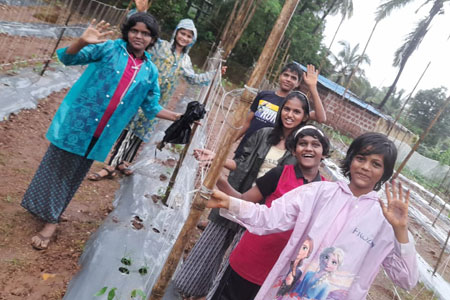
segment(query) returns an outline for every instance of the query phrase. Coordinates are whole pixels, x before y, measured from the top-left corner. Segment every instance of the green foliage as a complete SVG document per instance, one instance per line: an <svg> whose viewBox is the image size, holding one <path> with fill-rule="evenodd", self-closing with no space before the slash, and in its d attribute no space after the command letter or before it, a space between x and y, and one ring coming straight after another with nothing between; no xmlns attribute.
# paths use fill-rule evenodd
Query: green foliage
<svg viewBox="0 0 450 300"><path fill-rule="evenodd" d="M431 191L435 191L437 190L444 195L448 191L446 187L440 184L440 182L437 182L429 179L420 174L419 172L412 170L405 166L402 170L401 174L414 181L418 183L427 189Z"/></svg>
<svg viewBox="0 0 450 300"><path fill-rule="evenodd" d="M311 63L317 66L320 64L321 58L320 52L321 48L322 33L320 32L313 34L313 30L319 21L317 14L320 6L314 5L315 1L302 1L303 5L299 5L291 20L284 36L291 41L291 45L289 49L290 60L295 60L305 65ZM278 16L281 11L284 1L276 0L263 0L258 7L253 18L244 32L231 55L230 60L248 68L252 66L259 56Z"/></svg>
<svg viewBox="0 0 450 300"><path fill-rule="evenodd" d="M136 289L131 292L131 297L133 298L140 297L140 298L145 300L146 299L146 295L143 291L139 289Z"/></svg>
<svg viewBox="0 0 450 300"><path fill-rule="evenodd" d="M434 147L428 147L421 145L423 146L418 149L418 152L427 157L434 160L439 161L440 164L450 166L450 138L447 138L446 140L438 142Z"/></svg>
<svg viewBox="0 0 450 300"><path fill-rule="evenodd" d="M116 294L115 291L116 293L117 288L112 288L109 292L107 298L107 300L113 300Z"/></svg>
<svg viewBox="0 0 450 300"><path fill-rule="evenodd" d="M437 113L443 105L447 97L447 89L443 87L424 90L420 90L411 100L411 105L406 118L409 126L416 134L421 134L425 128L427 128ZM424 146L429 147L433 147L437 145L439 141L442 141L450 135L450 107L449 105L442 114L423 142ZM443 147L442 150L446 150Z"/></svg>
<svg viewBox="0 0 450 300"><path fill-rule="evenodd" d="M106 285L105 287L104 287L101 289L95 294L93 295L96 296L101 296L105 294L108 288Z"/></svg>
<svg viewBox="0 0 450 300"><path fill-rule="evenodd" d="M178 23L182 19L186 17L186 0L154 0L149 10L150 13L154 15L157 19L161 27L162 31L167 33L170 36Z"/></svg>
<svg viewBox="0 0 450 300"><path fill-rule="evenodd" d="M334 72L331 76L331 79L342 86L346 86L351 82L350 89L354 92L358 89L364 84L364 71L361 67L365 64L370 64L370 58L365 54L363 55L359 54L359 44L357 44L353 47L346 41L339 41L339 43L342 47L342 48L337 55L332 54L331 57L334 63ZM360 94L357 91L356 94Z"/></svg>

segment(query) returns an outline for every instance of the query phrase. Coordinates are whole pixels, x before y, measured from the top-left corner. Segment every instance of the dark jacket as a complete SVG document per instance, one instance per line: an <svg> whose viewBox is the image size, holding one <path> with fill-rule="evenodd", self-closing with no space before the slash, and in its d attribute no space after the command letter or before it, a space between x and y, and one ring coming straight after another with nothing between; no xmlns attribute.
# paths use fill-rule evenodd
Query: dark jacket
<svg viewBox="0 0 450 300"><path fill-rule="evenodd" d="M242 155L236 159L237 168L231 172L228 178L230 185L240 193L244 193L250 189L257 178L258 173L263 162L272 145L268 141L268 137L273 128L266 127L257 131L249 137L244 146ZM239 225L220 216L219 213L219 209L212 209L208 219L218 224L221 224L237 231ZM288 150L278 162L278 166L296 164L296 159Z"/></svg>

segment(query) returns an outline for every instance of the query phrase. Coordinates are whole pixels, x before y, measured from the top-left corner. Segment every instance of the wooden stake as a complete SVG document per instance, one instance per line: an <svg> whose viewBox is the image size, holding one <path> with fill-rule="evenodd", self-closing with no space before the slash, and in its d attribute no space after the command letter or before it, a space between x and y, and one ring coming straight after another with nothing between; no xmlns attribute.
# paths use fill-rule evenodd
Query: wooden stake
<svg viewBox="0 0 450 300"><path fill-rule="evenodd" d="M443 179L440 183L438 187L435 190L435 192L432 198L429 203L430 207L437 194L442 185L446 180L450 172L450 166L449 168L446 173L446 174ZM448 188L447 189L448 191Z"/></svg>
<svg viewBox="0 0 450 300"><path fill-rule="evenodd" d="M180 155L179 159L170 179L164 196L162 200L161 201L163 204L167 206L167 201L169 197L176 180L179 170L180 169L191 143L194 136L198 127L197 123L193 125L193 128L188 142L183 149L182 153ZM220 63L216 68L216 72L210 85L207 92L204 103L202 103L205 107L210 97L211 92L216 82L217 78L219 78L217 72L220 72ZM218 54L213 56L216 57L220 55Z"/></svg>
<svg viewBox="0 0 450 300"><path fill-rule="evenodd" d="M447 245L448 241L450 237L450 231L449 231L445 242L443 246L439 257L433 272L432 275L433 276L434 276L436 272L443 255L445 251L445 249Z"/></svg>
<svg viewBox="0 0 450 300"><path fill-rule="evenodd" d="M429 125L427 129L425 130L411 150L407 156L403 161L397 170L392 179L396 179L398 175L402 170L408 161L420 144L428 134L431 129L437 121L440 116L450 102L450 97L448 97Z"/></svg>
<svg viewBox="0 0 450 300"><path fill-rule="evenodd" d="M281 71L283 67L286 63L288 59L288 54L291 44L291 40L288 40L287 44L282 57L279 65L275 74L274 75L274 80L279 77ZM298 79L301 80L301 78Z"/></svg>
<svg viewBox="0 0 450 300"><path fill-rule="evenodd" d="M40 74L40 76L43 76L49 65L51 61L53 56L58 48L64 34L67 26L73 14L74 13L70 10L67 18L64 24L64 28L61 31L56 42L51 54L50 55L48 60L46 61Z"/></svg>
<svg viewBox="0 0 450 300"><path fill-rule="evenodd" d="M343 94L342 93L341 100L345 102L345 95L346 95L348 91L354 75L360 64L367 48L375 30L377 26L378 22L376 22L367 41L364 49L358 61L356 66L352 69L352 71L350 75ZM336 129L338 124L346 109L344 103L343 103L342 107L341 112L338 117L338 118L335 123ZM349 102L350 104L350 99Z"/></svg>
<svg viewBox="0 0 450 300"><path fill-rule="evenodd" d="M319 73L322 69L325 63L326 59L328 56L330 52L330 50L339 31L345 19L345 16L343 16L337 28L329 45L325 52L319 65L318 69Z"/></svg>
<svg viewBox="0 0 450 300"><path fill-rule="evenodd" d="M447 201L444 201L444 204L443 204L441 209L438 214L434 220L432 224L432 227L434 227L441 214L444 210L447 204ZM443 194L447 194L449 190L449 187L447 187L445 193Z"/></svg>
<svg viewBox="0 0 450 300"><path fill-rule="evenodd" d="M277 20L267 41L250 78L246 85L250 88L246 88L242 95L238 106L232 118L232 127L226 133L223 139L209 171L203 183L204 190L212 190L219 176L232 145L234 142L239 129L243 124L249 108L254 96L250 89L259 86L268 68L268 62L270 62L280 42L296 8L300 0L286 0L282 10ZM191 210L183 227L179 235L153 288L148 300L158 300L162 299L168 284L178 264L180 258L188 241L192 231L195 227L205 207L209 194L201 193L197 193L194 198Z"/></svg>
<svg viewBox="0 0 450 300"><path fill-rule="evenodd" d="M407 99L404 103L402 107L396 117L392 125L389 129L386 135L389 136L390 133L395 126L403 111L410 99L411 99L412 95L419 84L421 80L426 72L431 63L431 61L430 61L422 73L419 79L415 85L413 89L409 95Z"/></svg>
<svg viewBox="0 0 450 300"><path fill-rule="evenodd" d="M377 21L374 26L364 48L362 53L359 58L356 66L353 68L348 80L344 93L342 96L342 100L349 89L351 83L354 75L358 69L360 64L362 61L364 55L372 37L375 30L378 24L378 21Z"/></svg>

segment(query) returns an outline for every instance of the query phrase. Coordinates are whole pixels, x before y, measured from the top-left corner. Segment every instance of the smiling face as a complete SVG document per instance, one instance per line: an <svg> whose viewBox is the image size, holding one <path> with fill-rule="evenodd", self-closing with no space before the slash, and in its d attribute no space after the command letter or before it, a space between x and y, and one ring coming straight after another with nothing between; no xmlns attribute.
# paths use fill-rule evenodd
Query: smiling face
<svg viewBox="0 0 450 300"><path fill-rule="evenodd" d="M298 98L293 97L286 101L286 102L282 108L281 115L281 119L283 127L287 129L293 129L297 127L301 123L307 119L304 111L302 102Z"/></svg>
<svg viewBox="0 0 450 300"><path fill-rule="evenodd" d="M150 44L153 40L152 35L151 37L151 32L143 22L137 22L128 32L128 43L131 48L133 52L136 56L142 56L145 50Z"/></svg>
<svg viewBox="0 0 450 300"><path fill-rule="evenodd" d="M175 40L176 46L177 47L181 48L181 49L187 46L192 43L193 39L194 36L192 31L191 30L183 29L179 29L176 34Z"/></svg>
<svg viewBox="0 0 450 300"><path fill-rule="evenodd" d="M298 139L295 151L295 156L302 170L303 169L307 169L318 168L323 157L323 147L321 143L317 138L310 136L305 136Z"/></svg>
<svg viewBox="0 0 450 300"><path fill-rule="evenodd" d="M280 90L286 93L288 93L294 89L294 88L298 87L300 79L297 73L292 71L288 69L283 72L279 77L279 86Z"/></svg>
<svg viewBox="0 0 450 300"><path fill-rule="evenodd" d="M370 192L374 189L376 183L380 181L383 175L384 169L384 162L383 155L379 154L375 154L365 155L357 154L353 159L350 166L350 178L351 178L349 186L354 195L357 197Z"/></svg>

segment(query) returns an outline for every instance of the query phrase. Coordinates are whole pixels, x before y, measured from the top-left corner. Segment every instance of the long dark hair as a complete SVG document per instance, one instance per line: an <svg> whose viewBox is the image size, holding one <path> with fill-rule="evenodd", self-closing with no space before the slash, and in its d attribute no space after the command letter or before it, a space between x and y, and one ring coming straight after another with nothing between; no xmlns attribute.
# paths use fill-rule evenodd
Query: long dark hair
<svg viewBox="0 0 450 300"><path fill-rule="evenodd" d="M310 109L308 100L305 94L299 91L293 91L288 94L285 98L278 112L276 121L273 129L268 137L268 142L272 145L276 145L280 142L282 138L288 138L284 137L283 124L281 118L281 114L284 107L287 101L294 98L298 99L302 104L302 109L304 110L304 114L309 118ZM300 127L304 126L307 120L301 122L298 126L293 129L293 133L297 131Z"/></svg>
<svg viewBox="0 0 450 300"><path fill-rule="evenodd" d="M384 134L372 132L368 132L361 135L354 140L349 147L345 158L341 162L341 166L342 174L351 180L350 167L353 160L356 155L361 155L365 156L373 154L379 154L383 155L384 168L382 177L381 177L380 181L375 184L374 190L378 191L381 187L383 183L387 181L392 176L397 156L397 150L395 144L387 138Z"/></svg>
<svg viewBox="0 0 450 300"><path fill-rule="evenodd" d="M154 40L147 46L146 50L150 49L156 42L159 36L159 26L155 17L150 14L146 12L140 12L132 15L128 18L126 22L122 24L121 28L122 38L124 40L128 43L128 33L131 28L137 24L135 23L141 22L145 24L147 28L151 33L151 36Z"/></svg>

